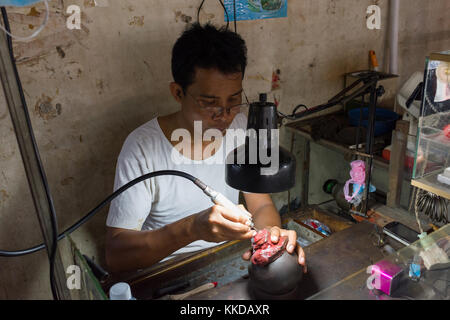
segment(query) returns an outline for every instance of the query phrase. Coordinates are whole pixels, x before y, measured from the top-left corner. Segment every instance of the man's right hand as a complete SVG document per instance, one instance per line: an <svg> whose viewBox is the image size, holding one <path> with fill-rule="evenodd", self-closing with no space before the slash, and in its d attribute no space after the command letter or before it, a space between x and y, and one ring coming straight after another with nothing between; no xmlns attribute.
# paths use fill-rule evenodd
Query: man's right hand
<svg viewBox="0 0 450 320"><path fill-rule="evenodd" d="M230 210L220 205L215 205L207 209L196 214L194 221L194 230L200 239L210 242L218 242L232 240L237 240L250 239L256 232L246 225L248 218L236 214Z"/></svg>

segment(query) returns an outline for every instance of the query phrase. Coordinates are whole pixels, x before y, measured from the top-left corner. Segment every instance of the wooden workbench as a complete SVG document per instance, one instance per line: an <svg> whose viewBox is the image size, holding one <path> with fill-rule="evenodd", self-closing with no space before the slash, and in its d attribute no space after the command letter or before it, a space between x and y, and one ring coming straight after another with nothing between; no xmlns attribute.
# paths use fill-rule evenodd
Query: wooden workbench
<svg viewBox="0 0 450 320"><path fill-rule="evenodd" d="M374 244L374 240L373 236L374 226L367 222L361 222L334 234L309 246L304 248L307 261L308 271L302 280L301 285L296 295L296 299L305 299L327 288L360 270L383 258L383 254ZM254 299L248 289L248 279L243 278L221 287L218 287L190 297L193 300L249 300Z"/></svg>
<svg viewBox="0 0 450 320"><path fill-rule="evenodd" d="M362 221L356 224L314 206L289 213L283 217L283 222L289 219L298 220L309 218L320 220L329 226L333 233L329 236L304 248L306 256L308 270L295 297L297 299L306 299L332 286L355 273L382 259L384 254L376 245L375 225L380 226L392 220L399 220L411 227L414 220L406 219L405 215L395 212L398 216L390 217L395 210L387 212L379 210L384 215L377 215L373 222ZM192 289L209 281L217 281L219 284L217 288L192 296L188 299L203 300L207 299L216 300L251 300L253 296L247 291L248 279L247 267L249 262L242 260L241 254L250 248L250 241L232 241L216 247L178 259L160 264L147 269L125 274L115 275L102 287L107 293L110 285L120 281L124 281L130 284L135 297L141 300L154 299L153 294L157 289L166 287L174 282L189 281L191 286L187 290ZM230 275L234 276L233 281L229 281Z"/></svg>

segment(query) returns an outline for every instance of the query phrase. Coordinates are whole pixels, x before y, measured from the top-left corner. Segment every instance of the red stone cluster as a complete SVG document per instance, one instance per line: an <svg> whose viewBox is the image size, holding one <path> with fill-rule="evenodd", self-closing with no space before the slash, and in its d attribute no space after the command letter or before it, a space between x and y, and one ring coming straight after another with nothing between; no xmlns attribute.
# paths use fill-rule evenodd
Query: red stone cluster
<svg viewBox="0 0 450 320"><path fill-rule="evenodd" d="M277 243L273 243L270 238L270 233L268 229L264 229L259 231L252 239L253 254L251 260L253 264L257 265L262 266L266 265L275 260L283 253L285 248L288 241L287 237L283 236L280 236Z"/></svg>

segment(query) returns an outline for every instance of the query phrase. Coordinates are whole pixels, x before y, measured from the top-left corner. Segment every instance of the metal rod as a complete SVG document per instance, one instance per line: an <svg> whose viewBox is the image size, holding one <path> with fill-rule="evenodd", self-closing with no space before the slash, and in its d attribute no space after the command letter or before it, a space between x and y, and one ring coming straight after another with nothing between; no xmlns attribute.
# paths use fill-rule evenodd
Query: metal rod
<svg viewBox="0 0 450 320"><path fill-rule="evenodd" d="M345 105L349 101L350 101L359 96L366 93L366 92L373 84L377 82L377 78L373 77L367 81L364 85L356 90L351 94L347 96L344 96L339 99L332 100L332 101L325 104L320 105L301 112L294 114L293 117L297 119L327 109L336 105L341 104ZM341 94L338 95L341 96Z"/></svg>
<svg viewBox="0 0 450 320"><path fill-rule="evenodd" d="M366 158L372 158L373 160L373 155L368 154L360 152L354 151L351 153L354 154L356 156L358 156Z"/></svg>
<svg viewBox="0 0 450 320"><path fill-rule="evenodd" d="M399 36L399 20L400 4L400 0L389 0L389 29L388 33L389 49L389 72L394 74L398 74L398 58Z"/></svg>
<svg viewBox="0 0 450 320"><path fill-rule="evenodd" d="M354 82L349 86L345 88L340 92L329 100L328 99L328 103L338 100L341 97L346 93L355 87L365 79L362 78L360 79L359 79Z"/></svg>
<svg viewBox="0 0 450 320"><path fill-rule="evenodd" d="M357 129L356 140L356 152L358 152L358 146L360 143L360 135L362 119L362 111L364 106L365 100L365 95L362 95L362 105L360 109L360 116Z"/></svg>
<svg viewBox="0 0 450 320"><path fill-rule="evenodd" d="M295 139L295 134L293 131L291 134L291 138L290 153L293 154L293 151ZM291 212L290 204L291 200L290 189L288 191L288 212Z"/></svg>
<svg viewBox="0 0 450 320"><path fill-rule="evenodd" d="M306 208L308 206L309 186L309 180L310 158L310 142L308 139L304 138L304 149L303 147L304 153L303 157L302 180L302 208Z"/></svg>
<svg viewBox="0 0 450 320"><path fill-rule="evenodd" d="M374 132L376 117L377 93L377 84L376 82L372 84L370 95L370 99L368 121L368 129L366 141L366 153L373 156ZM368 162L366 173L365 194L365 203L363 209L363 213L367 216L368 209L369 205L369 199L371 178L373 162L373 158L371 156L366 163Z"/></svg>

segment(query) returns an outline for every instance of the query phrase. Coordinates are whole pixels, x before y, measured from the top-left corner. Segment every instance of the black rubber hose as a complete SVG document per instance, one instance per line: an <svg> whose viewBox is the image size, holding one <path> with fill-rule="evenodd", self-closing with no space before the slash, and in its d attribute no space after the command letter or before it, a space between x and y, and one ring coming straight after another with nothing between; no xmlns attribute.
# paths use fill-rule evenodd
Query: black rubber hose
<svg viewBox="0 0 450 320"><path fill-rule="evenodd" d="M49 207L51 216L51 225L53 242L52 247L48 249L49 253L50 276L50 280L52 295L55 300L59 300L54 279L54 265L57 248L57 233L58 235L56 213L43 166L40 157L32 128L31 121L29 115L26 101L14 57L11 35L7 34L7 43L12 66L13 68L14 74L18 88L21 101L23 107L27 125L30 132L30 139L32 140L33 148L38 163L38 167L44 187L45 193ZM5 7L1 7L1 11L5 29L10 33L11 33L8 16Z"/></svg>
<svg viewBox="0 0 450 320"><path fill-rule="evenodd" d="M129 188L140 182L157 176L168 175L173 175L182 177L192 181L201 189L203 190L207 187L205 184L196 178L191 175L184 172L173 170L163 170L149 173L141 176L129 182L118 189L104 200L81 219L58 236L58 241L62 239L67 235L74 231L89 220L100 210L111 201ZM11 251L0 250L0 257L16 257L28 254L33 253L42 249L45 248L44 243L39 245L28 249L21 250Z"/></svg>

